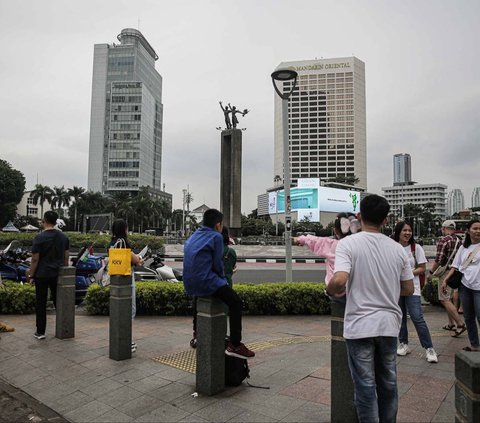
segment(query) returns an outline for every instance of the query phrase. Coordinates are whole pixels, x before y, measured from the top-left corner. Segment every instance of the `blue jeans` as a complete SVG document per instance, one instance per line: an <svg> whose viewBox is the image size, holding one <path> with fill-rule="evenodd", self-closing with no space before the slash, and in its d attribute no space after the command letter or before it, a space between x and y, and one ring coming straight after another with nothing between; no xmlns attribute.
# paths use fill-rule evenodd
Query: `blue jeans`
<svg viewBox="0 0 480 423"><path fill-rule="evenodd" d="M373 337L360 339L346 339L349 365L354 385L354 399L359 423L370 423L374 422L395 423L398 405L396 362L397 337Z"/></svg>
<svg viewBox="0 0 480 423"><path fill-rule="evenodd" d="M421 296L411 295L413 296L401 296L399 303L402 310L402 322L399 334L399 340L401 343L408 344L407 314L407 310L414 325L423 349L432 348L433 346L430 333L427 325L424 319L421 304Z"/></svg>
<svg viewBox="0 0 480 423"><path fill-rule="evenodd" d="M463 314L470 344L473 348L477 348L480 346L478 332L477 323L476 319L480 324L480 291L467 288L462 283L459 289L460 297L463 310Z"/></svg>

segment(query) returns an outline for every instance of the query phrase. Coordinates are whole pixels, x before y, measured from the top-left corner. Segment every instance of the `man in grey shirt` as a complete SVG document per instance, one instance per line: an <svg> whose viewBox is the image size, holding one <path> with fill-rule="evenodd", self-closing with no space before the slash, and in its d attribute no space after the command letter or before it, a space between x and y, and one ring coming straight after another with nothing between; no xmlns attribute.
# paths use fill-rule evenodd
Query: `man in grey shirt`
<svg viewBox="0 0 480 423"><path fill-rule="evenodd" d="M334 275L329 284L328 289L329 294L339 296L346 292L346 306L344 324L344 337L346 341L350 370L354 384L355 404L359 422L395 422L398 408L398 400L396 366L397 339L401 323L402 314L399 304L399 295L412 295L414 291L413 276L407 255L401 245L381 233L381 227L387 217L390 207L386 199L377 195L369 195L360 202L360 217L362 228L361 232L345 238L337 244Z"/></svg>

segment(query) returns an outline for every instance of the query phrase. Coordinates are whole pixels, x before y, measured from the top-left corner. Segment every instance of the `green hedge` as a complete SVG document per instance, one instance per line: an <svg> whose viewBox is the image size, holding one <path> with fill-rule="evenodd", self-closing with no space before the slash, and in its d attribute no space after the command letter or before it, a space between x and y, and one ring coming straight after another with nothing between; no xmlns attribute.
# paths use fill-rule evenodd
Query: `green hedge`
<svg viewBox="0 0 480 423"><path fill-rule="evenodd" d="M440 305L440 303L438 299L438 293L437 288L438 280L439 279L434 277L430 283L426 283L423 289L422 290L422 294L423 298L431 304L434 305Z"/></svg>
<svg viewBox="0 0 480 423"><path fill-rule="evenodd" d="M109 244L111 239L110 235L89 234L85 234L74 232L64 232L69 238L71 248L76 249L82 248L84 246L93 244L94 250L105 250ZM131 234L128 238L132 246L135 250L139 250L143 248L147 245L153 250L157 250L162 248L164 244L163 238L156 236L137 234ZM36 233L4 233L0 232L0 245L6 246L12 241L17 240L22 242L23 246L27 247L31 246Z"/></svg>
<svg viewBox="0 0 480 423"><path fill-rule="evenodd" d="M22 285L16 282L9 281L5 281L0 287L0 313L5 314L30 314L35 312L35 289L33 285L27 284Z"/></svg>
<svg viewBox="0 0 480 423"><path fill-rule="evenodd" d="M329 300L324 293L324 284L303 282L305 283L273 283L253 285L249 284L235 284L234 288L244 302L244 314L258 315L317 314L330 314ZM137 282L136 287L137 315L185 315L191 313L191 298L186 295L182 283L158 282ZM109 287L102 288L98 285L91 285L85 298L87 313L101 315L108 315L109 309Z"/></svg>

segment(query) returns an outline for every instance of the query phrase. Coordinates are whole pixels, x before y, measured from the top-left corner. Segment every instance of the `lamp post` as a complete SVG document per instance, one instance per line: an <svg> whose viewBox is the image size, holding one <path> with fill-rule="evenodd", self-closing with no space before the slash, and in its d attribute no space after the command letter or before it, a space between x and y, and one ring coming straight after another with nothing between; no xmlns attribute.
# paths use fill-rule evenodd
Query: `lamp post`
<svg viewBox="0 0 480 423"><path fill-rule="evenodd" d="M288 99L295 89L298 75L296 71L289 69L280 69L273 72L271 75L273 85L276 92L282 100L282 115L283 137L283 153L284 175L284 198L285 220L285 235L286 265L286 282L292 282L292 256L291 233L291 212L290 189L290 173L289 150L288 108ZM281 92L277 86L278 82L286 82L293 81L291 88L288 92Z"/></svg>
<svg viewBox="0 0 480 423"><path fill-rule="evenodd" d="M185 207L187 190L185 189L182 190L183 194L183 201L182 218L182 235L184 238L185 234Z"/></svg>

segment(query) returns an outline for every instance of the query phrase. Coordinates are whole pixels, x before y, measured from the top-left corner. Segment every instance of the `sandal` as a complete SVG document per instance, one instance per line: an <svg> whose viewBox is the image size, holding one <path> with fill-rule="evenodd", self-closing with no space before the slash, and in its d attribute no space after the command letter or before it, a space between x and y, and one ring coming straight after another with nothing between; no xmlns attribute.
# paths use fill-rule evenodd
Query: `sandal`
<svg viewBox="0 0 480 423"><path fill-rule="evenodd" d="M461 335L462 333L466 331L466 327L464 323L462 326L458 326L456 330L455 329L455 333L450 336L454 337L457 337Z"/></svg>
<svg viewBox="0 0 480 423"><path fill-rule="evenodd" d="M449 324L446 325L441 328L448 331L455 331L456 329L456 325L454 324L451 325Z"/></svg>

